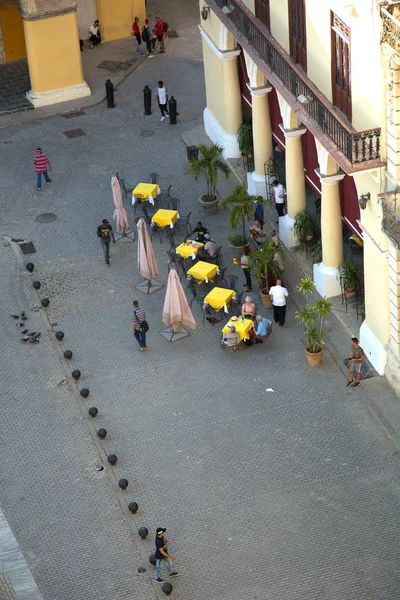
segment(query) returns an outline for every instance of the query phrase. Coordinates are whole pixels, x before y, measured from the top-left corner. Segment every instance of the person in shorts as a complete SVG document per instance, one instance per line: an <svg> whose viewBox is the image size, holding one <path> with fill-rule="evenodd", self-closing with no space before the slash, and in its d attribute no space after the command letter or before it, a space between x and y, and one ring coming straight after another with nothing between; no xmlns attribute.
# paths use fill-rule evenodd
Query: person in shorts
<svg viewBox="0 0 400 600"><path fill-rule="evenodd" d="M351 340L351 345L349 369L349 381L345 387L356 387L360 384L361 374L361 365L364 360L365 356L364 352L358 342L358 338L354 337ZM356 373L356 380L353 380L354 372Z"/></svg>
<svg viewBox="0 0 400 600"><path fill-rule="evenodd" d="M164 35L165 31L164 22L160 17L156 17L155 29L157 37L160 47L160 53L165 53Z"/></svg>

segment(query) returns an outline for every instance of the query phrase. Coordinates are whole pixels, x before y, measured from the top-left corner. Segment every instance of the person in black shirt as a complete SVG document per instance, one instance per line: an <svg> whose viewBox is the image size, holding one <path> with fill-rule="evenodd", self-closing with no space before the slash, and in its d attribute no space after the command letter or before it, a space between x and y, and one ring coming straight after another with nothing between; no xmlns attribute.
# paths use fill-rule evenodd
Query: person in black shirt
<svg viewBox="0 0 400 600"><path fill-rule="evenodd" d="M185 241L192 235L196 234L196 236L195 241L201 243L205 243L205 235L209 233L208 229L207 228L203 226L201 222L198 222L196 228L185 237L184 241Z"/></svg>
<svg viewBox="0 0 400 600"><path fill-rule="evenodd" d="M160 573L162 564L165 564L169 576L174 577L178 576L180 574L177 572L172 570L171 562L175 560L172 556L168 554L167 549L167 545L172 543L164 538L164 534L167 529L159 527L156 531L155 542L155 552L156 566L154 574L154 581L161 584L163 583L163 579L160 578Z"/></svg>
<svg viewBox="0 0 400 600"><path fill-rule="evenodd" d="M109 255L111 239L112 239L114 245L115 240L112 228L107 219L103 219L102 224L97 229L97 235L100 239L104 254L106 264L109 265L110 263L110 255Z"/></svg>

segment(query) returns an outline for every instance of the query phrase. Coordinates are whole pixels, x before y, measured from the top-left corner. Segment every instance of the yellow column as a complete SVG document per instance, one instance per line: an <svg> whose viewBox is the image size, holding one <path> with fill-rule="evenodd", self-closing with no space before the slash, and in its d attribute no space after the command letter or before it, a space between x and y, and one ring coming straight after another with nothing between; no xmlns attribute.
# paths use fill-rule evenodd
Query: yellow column
<svg viewBox="0 0 400 600"><path fill-rule="evenodd" d="M223 96L221 99L224 105L225 120L224 124L224 128L227 134L236 136L239 128L242 122L242 114L241 95L238 68L238 59L236 55L226 57L222 55Z"/></svg>
<svg viewBox="0 0 400 600"><path fill-rule="evenodd" d="M323 296L330 297L341 294L340 282L338 274L338 267L343 263L343 250L342 225L340 201L339 182L344 177L344 173L340 172L333 175L322 175L318 172L321 182L321 234L323 259L322 263L314 264L314 282L319 293Z"/></svg>
<svg viewBox="0 0 400 600"><path fill-rule="evenodd" d="M287 199L287 209L289 218L294 220L298 213L306 209L306 198L304 168L301 141L301 137L307 130L303 127L290 130L283 130L285 135L285 143L286 147L285 154L286 185Z"/></svg>
<svg viewBox="0 0 400 600"><path fill-rule="evenodd" d="M268 94L273 88L269 86L265 86L258 88L249 87L252 97L252 124L254 155L254 171L247 176L248 193L266 198L267 192L265 178L265 163L273 156L272 135L268 98Z"/></svg>
<svg viewBox="0 0 400 600"><path fill-rule="evenodd" d="M145 0L96 0L97 14L97 18L100 22L100 29L103 41L109 41L129 37L132 32L132 25L134 17L138 16L140 20L139 24L143 27L146 16L146 11ZM167 21L167 16L161 12L159 16ZM150 23L152 27L155 23Z"/></svg>
<svg viewBox="0 0 400 600"><path fill-rule="evenodd" d="M76 4L61 8L51 8L51 0L47 1L46 11L22 13L24 23L25 39L31 83L31 89L27 94L28 99L37 107L58 103L90 95L90 90L83 77L76 10Z"/></svg>

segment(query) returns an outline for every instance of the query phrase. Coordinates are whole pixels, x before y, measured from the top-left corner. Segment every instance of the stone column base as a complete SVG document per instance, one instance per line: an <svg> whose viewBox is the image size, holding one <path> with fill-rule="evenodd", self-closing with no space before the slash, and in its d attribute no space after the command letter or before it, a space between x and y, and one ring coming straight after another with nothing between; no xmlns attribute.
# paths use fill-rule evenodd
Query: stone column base
<svg viewBox="0 0 400 600"><path fill-rule="evenodd" d="M80 98L89 96L91 95L91 91L87 83L85 82L74 86L43 92L34 92L31 90L25 94L27 98L35 108L46 106Z"/></svg>
<svg viewBox="0 0 400 600"><path fill-rule="evenodd" d="M248 193L252 195L261 196L265 199L267 199L267 194L266 181L265 176L256 174L254 170L253 172L247 174L247 187Z"/></svg>
<svg viewBox="0 0 400 600"><path fill-rule="evenodd" d="M360 327L360 344L364 351L366 356L380 376L384 374L386 362L387 362L387 352L385 347L370 329L365 320Z"/></svg>
<svg viewBox="0 0 400 600"><path fill-rule="evenodd" d="M323 263L313 264L313 277L316 288L319 294L323 297L327 297L327 298L341 295L341 289L338 268L332 268L326 267Z"/></svg>
<svg viewBox="0 0 400 600"><path fill-rule="evenodd" d="M279 217L279 236L282 242L287 249L291 248L299 244L298 243L296 237L293 230L293 226L295 221L286 214L282 217Z"/></svg>
<svg viewBox="0 0 400 600"><path fill-rule="evenodd" d="M241 156L238 143L237 136L229 134L224 130L219 122L207 107L205 108L203 113L204 125L206 133L213 143L220 145L224 148L222 154L225 159L230 158L238 158Z"/></svg>

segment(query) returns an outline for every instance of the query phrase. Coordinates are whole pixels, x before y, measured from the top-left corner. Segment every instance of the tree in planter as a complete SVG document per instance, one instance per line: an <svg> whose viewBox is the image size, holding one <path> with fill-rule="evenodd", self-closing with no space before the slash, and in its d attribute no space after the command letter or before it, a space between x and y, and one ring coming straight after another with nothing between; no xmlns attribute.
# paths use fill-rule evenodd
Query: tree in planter
<svg viewBox="0 0 400 600"><path fill-rule="evenodd" d="M248 237L246 235L246 220L249 220L253 218L255 207L255 202L258 201L261 205L261 198L254 195L248 194L245 184L240 184L228 195L221 200L220 203L221 208L225 209L229 208L230 212L228 220L230 228L236 230L241 222L242 227L242 233L229 238L230 243L234 246L240 246L247 245L248 241Z"/></svg>
<svg viewBox="0 0 400 600"><path fill-rule="evenodd" d="M239 128L237 135L239 150L242 156L243 163L247 165L249 161L253 156L254 151L253 146L253 136L252 125L247 123L243 123Z"/></svg>
<svg viewBox="0 0 400 600"><path fill-rule="evenodd" d="M283 255L283 249L280 247L276 248L273 240L265 240L259 247L250 254L249 264L252 272L260 288L261 293L267 294L271 281L268 281L271 275L275 280L282 278L282 272L277 262L274 258L276 254Z"/></svg>
<svg viewBox="0 0 400 600"><path fill-rule="evenodd" d="M305 295L306 303L305 307L301 310L295 313L295 318L303 325L306 338L306 352L312 354L317 354L321 353L325 344L324 341L325 334L323 330L324 319L328 316L332 309L333 305L325 298L318 298L315 302L310 302L310 295L316 292L316 287L311 277L304 277L298 286L299 291ZM321 355L317 358L307 356L311 365L316 367L321 361Z"/></svg>
<svg viewBox="0 0 400 600"><path fill-rule="evenodd" d="M223 147L216 144L207 147L204 143L198 146L199 153L199 157L194 157L189 160L188 167L191 174L196 181L198 180L200 176L204 176L207 183L207 193L200 198L206 202L210 202L216 200L216 188L220 171L228 178L230 171L228 166L222 157Z"/></svg>
<svg viewBox="0 0 400 600"><path fill-rule="evenodd" d="M296 215L295 220L293 227L294 232L298 242L304 248L308 242L316 237L317 229L315 222L312 216L305 210Z"/></svg>

